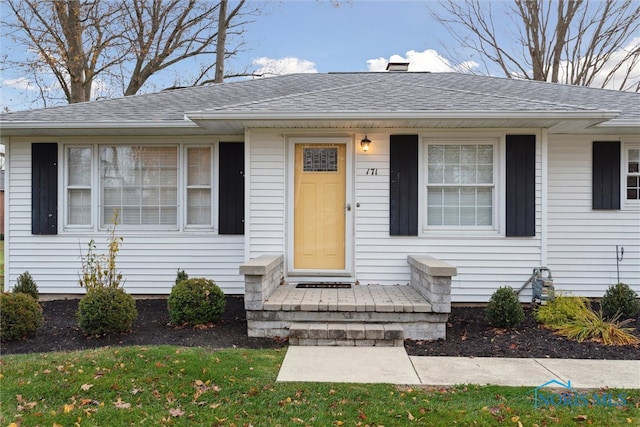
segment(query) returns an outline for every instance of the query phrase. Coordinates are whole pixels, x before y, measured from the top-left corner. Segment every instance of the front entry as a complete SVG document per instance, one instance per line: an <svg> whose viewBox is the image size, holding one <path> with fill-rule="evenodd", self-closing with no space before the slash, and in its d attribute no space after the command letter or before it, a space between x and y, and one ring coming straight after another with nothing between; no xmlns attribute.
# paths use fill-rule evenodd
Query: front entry
<svg viewBox="0 0 640 427"><path fill-rule="evenodd" d="M347 206L346 201L346 144L315 144L297 143L295 147L294 202L294 255L293 266L295 270L345 270L345 222Z"/></svg>

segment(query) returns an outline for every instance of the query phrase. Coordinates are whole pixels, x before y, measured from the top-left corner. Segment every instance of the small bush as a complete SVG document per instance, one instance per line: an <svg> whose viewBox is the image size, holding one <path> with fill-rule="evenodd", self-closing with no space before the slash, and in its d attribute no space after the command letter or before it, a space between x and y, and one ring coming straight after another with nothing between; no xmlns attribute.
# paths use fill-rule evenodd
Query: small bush
<svg viewBox="0 0 640 427"><path fill-rule="evenodd" d="M21 339L33 335L42 326L44 319L41 306L31 295L20 292L15 293L4 293L0 294L0 337L1 341L9 341L17 339Z"/></svg>
<svg viewBox="0 0 640 427"><path fill-rule="evenodd" d="M554 329L575 319L579 316L590 310L590 305L588 299L581 297L558 295L554 299L549 301L544 305L537 308L534 315L536 321L543 324L548 327Z"/></svg>
<svg viewBox="0 0 640 427"><path fill-rule="evenodd" d="M177 284L182 281L188 279L188 275L187 274L184 270L180 269L178 269L176 278L175 283L176 284Z"/></svg>
<svg viewBox="0 0 640 427"><path fill-rule="evenodd" d="M524 319L524 311L519 301L517 293L510 286L506 286L498 289L494 292L486 308L486 315L492 326L503 328L513 328L518 326Z"/></svg>
<svg viewBox="0 0 640 427"><path fill-rule="evenodd" d="M205 324L217 321L224 311L226 302L224 294L220 288L212 281L204 278L191 278L179 282L173 287L168 299L168 309L171 322L175 325L180 325L187 324L194 325Z"/></svg>
<svg viewBox="0 0 640 427"><path fill-rule="evenodd" d="M631 321L629 320L618 322L617 317L608 322L604 317L602 311L595 312L589 309L579 315L573 320L557 328L557 332L565 336L570 339L574 339L580 342L587 340L600 342L606 345L638 345L640 341L635 335L631 334L632 328L623 327Z"/></svg>
<svg viewBox="0 0 640 427"><path fill-rule="evenodd" d="M113 333L121 333L130 331L137 316L137 311L133 297L120 288L108 287L97 287L92 289L80 300L77 313L79 325L83 332L88 335L98 336Z"/></svg>
<svg viewBox="0 0 640 427"><path fill-rule="evenodd" d="M13 291L15 293L23 293L31 295L37 302L39 295L38 287L36 283L27 270L25 272L18 276L16 286L14 286Z"/></svg>
<svg viewBox="0 0 640 427"><path fill-rule="evenodd" d="M617 317L623 319L635 319L640 312L640 302L636 293L627 285L623 283L618 283L618 284L611 286L606 292L601 302L601 307L605 318L610 319Z"/></svg>

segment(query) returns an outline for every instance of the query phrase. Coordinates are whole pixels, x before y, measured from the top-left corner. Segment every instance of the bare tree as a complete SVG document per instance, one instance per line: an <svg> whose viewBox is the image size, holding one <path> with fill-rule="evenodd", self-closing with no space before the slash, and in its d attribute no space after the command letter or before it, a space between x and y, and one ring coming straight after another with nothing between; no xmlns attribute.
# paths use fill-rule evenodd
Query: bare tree
<svg viewBox="0 0 640 427"><path fill-rule="evenodd" d="M248 15L256 11L244 12L245 0L239 0L229 14L226 0L215 1L183 0L5 0L15 19L5 19L3 23L5 34L32 53L29 59L15 61L10 65L35 74L34 70L50 69L63 92L68 103L91 100L97 80L122 88L123 95L132 95L140 91L152 76L185 60L201 58L201 72L193 77L191 84L198 84L205 79L211 69L215 67L219 82L224 78L224 59L237 53L237 47L228 48L228 34L241 35ZM41 86L42 101L46 103L48 89Z"/></svg>
<svg viewBox="0 0 640 427"><path fill-rule="evenodd" d="M634 0L512 0L511 4L490 2L478 0L442 0L439 10L432 9L432 15L443 24L465 49L479 54L487 72L497 66L505 76L588 86L611 87L622 90L638 91L640 87L640 78L637 74L637 67L640 61L640 43L638 37L640 26L640 3Z"/></svg>
<svg viewBox="0 0 640 427"><path fill-rule="evenodd" d="M21 44L33 51L36 59L16 64L22 68L34 70L45 64L50 69L69 103L86 101L90 99L93 83L96 77L109 67L122 60L123 54L113 56L114 47L118 46L119 34L114 31L114 22L118 19L119 9L112 4L106 4L99 1L85 2L78 0L54 1L20 0L6 0L16 19L12 24L2 23L10 30L16 43Z"/></svg>

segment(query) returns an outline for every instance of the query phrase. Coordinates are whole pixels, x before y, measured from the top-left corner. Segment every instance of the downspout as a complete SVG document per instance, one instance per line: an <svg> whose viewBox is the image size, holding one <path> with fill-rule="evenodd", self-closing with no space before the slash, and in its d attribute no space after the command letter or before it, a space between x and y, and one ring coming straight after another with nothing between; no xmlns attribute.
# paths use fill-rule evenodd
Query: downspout
<svg viewBox="0 0 640 427"><path fill-rule="evenodd" d="M540 134L541 148L541 214L540 259L540 266L547 266L548 260L548 189L548 133L547 129L542 129Z"/></svg>

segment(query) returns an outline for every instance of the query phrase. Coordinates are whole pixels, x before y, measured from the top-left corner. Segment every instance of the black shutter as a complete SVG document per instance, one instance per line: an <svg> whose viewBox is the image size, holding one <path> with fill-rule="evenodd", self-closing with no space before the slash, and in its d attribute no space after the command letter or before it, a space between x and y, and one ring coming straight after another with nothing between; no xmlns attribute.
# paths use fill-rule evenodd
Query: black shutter
<svg viewBox="0 0 640 427"><path fill-rule="evenodd" d="M57 171L58 155L58 147L57 143L32 143L32 234L40 235L57 234L57 227L58 175Z"/></svg>
<svg viewBox="0 0 640 427"><path fill-rule="evenodd" d="M620 142L593 142L592 183L592 208L600 210L609 210L620 209L620 178L621 156L621 149Z"/></svg>
<svg viewBox="0 0 640 427"><path fill-rule="evenodd" d="M536 143L534 135L507 135L506 140L506 236L535 236L535 163Z"/></svg>
<svg viewBox="0 0 640 427"><path fill-rule="evenodd" d="M244 143L230 143L220 142L219 148L219 234L244 234Z"/></svg>
<svg viewBox="0 0 640 427"><path fill-rule="evenodd" d="M390 135L390 235L403 235L414 236L418 235L418 135Z"/></svg>

